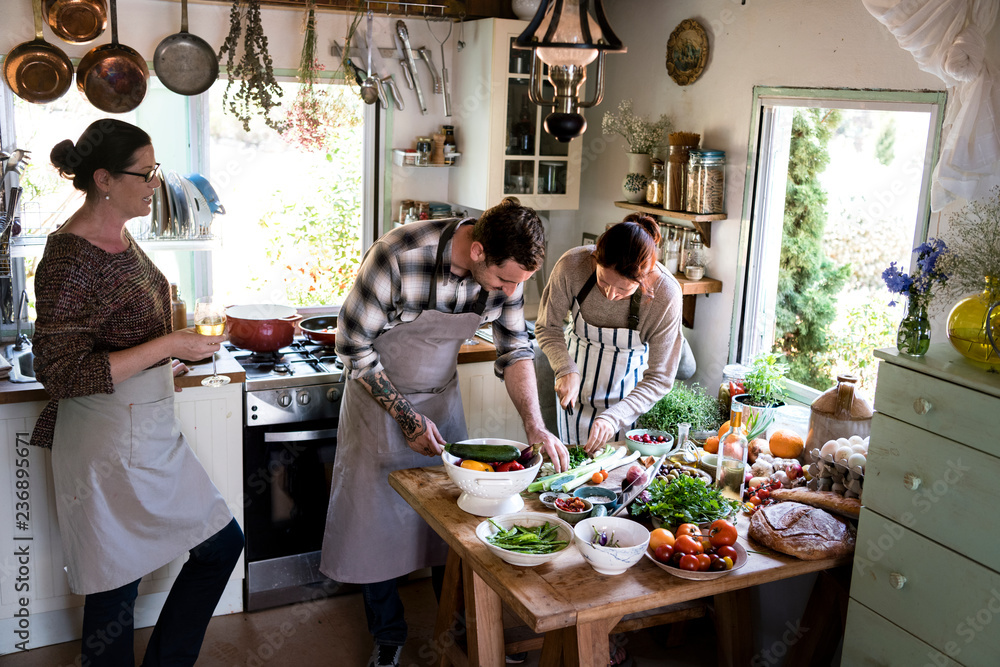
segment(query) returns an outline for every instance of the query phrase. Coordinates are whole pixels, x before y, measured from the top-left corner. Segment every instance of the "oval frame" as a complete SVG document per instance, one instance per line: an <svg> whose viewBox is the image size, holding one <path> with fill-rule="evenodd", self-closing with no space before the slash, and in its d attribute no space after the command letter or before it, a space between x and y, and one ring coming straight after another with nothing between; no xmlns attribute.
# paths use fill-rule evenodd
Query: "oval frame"
<svg viewBox="0 0 1000 667"><path fill-rule="evenodd" d="M697 20L688 19L679 23L668 38L666 54L666 69L671 78L680 86L689 85L698 79L706 66L709 52L708 37L703 27Z"/></svg>

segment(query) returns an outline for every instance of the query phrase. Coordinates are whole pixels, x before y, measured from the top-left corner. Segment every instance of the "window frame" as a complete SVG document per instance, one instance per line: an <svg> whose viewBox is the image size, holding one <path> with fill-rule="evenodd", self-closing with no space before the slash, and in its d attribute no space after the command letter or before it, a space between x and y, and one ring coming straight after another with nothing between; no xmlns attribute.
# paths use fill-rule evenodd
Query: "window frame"
<svg viewBox="0 0 1000 667"><path fill-rule="evenodd" d="M930 224L930 203L931 175L939 156L942 127L947 96L946 92L807 88L754 86L753 101L744 184L744 199L741 220L728 363L746 363L762 350L760 342L752 342L746 315L761 303L763 294L759 279L765 271L762 261L769 251L753 228L767 218L767 197L759 196L758 186L772 181L764 178L772 169L770 137L775 114L770 110L777 107L831 108L910 111L917 110L931 112L930 133L922 174L919 210L915 233L914 246L926 240ZM787 399L809 405L822 391L799 383L788 381L785 390Z"/></svg>

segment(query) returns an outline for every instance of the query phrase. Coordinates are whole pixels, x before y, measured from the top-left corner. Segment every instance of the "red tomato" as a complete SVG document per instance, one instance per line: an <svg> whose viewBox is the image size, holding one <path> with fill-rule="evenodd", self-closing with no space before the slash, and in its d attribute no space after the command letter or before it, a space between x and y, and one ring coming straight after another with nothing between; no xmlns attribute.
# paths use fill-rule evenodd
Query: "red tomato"
<svg viewBox="0 0 1000 667"><path fill-rule="evenodd" d="M711 545L715 547L734 545L737 540L738 535L736 527L731 523L723 519L719 519L712 523L709 532Z"/></svg>
<svg viewBox="0 0 1000 667"><path fill-rule="evenodd" d="M689 523L685 523L680 525L675 533L675 537L679 537L684 535L701 536L701 530L697 524Z"/></svg>
<svg viewBox="0 0 1000 667"><path fill-rule="evenodd" d="M655 559L666 564L673 554L675 548L671 545L665 543L658 546L655 550Z"/></svg>
<svg viewBox="0 0 1000 667"><path fill-rule="evenodd" d="M674 544L674 551L686 554L698 554L703 553L704 549L701 543L689 535L682 535L684 536L677 537Z"/></svg>
<svg viewBox="0 0 1000 667"><path fill-rule="evenodd" d="M694 555L686 554L680 560L680 569L691 571L698 571L700 565L698 559Z"/></svg>
<svg viewBox="0 0 1000 667"><path fill-rule="evenodd" d="M722 546L717 549L716 553L720 558L724 558L729 557L734 563L737 559L737 551L731 546Z"/></svg>
<svg viewBox="0 0 1000 667"><path fill-rule="evenodd" d="M766 488L760 488L756 493L757 497L761 500L767 499L770 495L770 491Z"/></svg>
<svg viewBox="0 0 1000 667"><path fill-rule="evenodd" d="M694 556L698 559L699 568L698 566L699 571L708 571L711 564L711 559L708 555L702 554L697 554Z"/></svg>
<svg viewBox="0 0 1000 667"><path fill-rule="evenodd" d="M761 500L757 495L751 495L748 500L749 503L756 507L760 505L762 501Z"/></svg>

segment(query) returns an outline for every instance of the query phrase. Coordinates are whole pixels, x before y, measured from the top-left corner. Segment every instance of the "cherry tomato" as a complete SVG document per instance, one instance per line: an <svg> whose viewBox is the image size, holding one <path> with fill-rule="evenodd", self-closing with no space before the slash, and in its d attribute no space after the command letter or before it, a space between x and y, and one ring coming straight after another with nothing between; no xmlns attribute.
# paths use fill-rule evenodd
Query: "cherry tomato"
<svg viewBox="0 0 1000 667"><path fill-rule="evenodd" d="M674 552L670 558L669 565L680 568L680 559L687 555L676 550L675 546Z"/></svg>
<svg viewBox="0 0 1000 667"><path fill-rule="evenodd" d="M591 480L593 483L597 484L601 483L604 479L600 472L601 471L598 471L593 473Z"/></svg>
<svg viewBox="0 0 1000 667"><path fill-rule="evenodd" d="M737 551L731 546L723 546L716 549L716 554L721 558L730 558L732 562L735 562L737 558Z"/></svg>
<svg viewBox="0 0 1000 667"><path fill-rule="evenodd" d="M606 470L602 469L599 471L602 477L602 481L604 481L608 479L608 473Z"/></svg>
<svg viewBox="0 0 1000 667"><path fill-rule="evenodd" d="M679 526L675 533L676 538L684 535L699 536L701 535L701 530L697 524L689 523L684 523Z"/></svg>
<svg viewBox="0 0 1000 667"><path fill-rule="evenodd" d="M725 569L727 570L731 570L733 568L734 564L734 560L729 557L722 558L726 565Z"/></svg>
<svg viewBox="0 0 1000 667"><path fill-rule="evenodd" d="M711 563L709 570L714 572L717 571L724 571L731 568L727 567L726 560L721 558L715 558Z"/></svg>
<svg viewBox="0 0 1000 667"><path fill-rule="evenodd" d="M698 559L694 555L686 554L680 560L679 568L684 570L691 571L698 571L700 566Z"/></svg>
<svg viewBox="0 0 1000 667"><path fill-rule="evenodd" d="M668 563L670 560L674 552L674 547L669 544L660 544L655 550L654 557L659 561L663 563Z"/></svg>
<svg viewBox="0 0 1000 667"><path fill-rule="evenodd" d="M760 498L756 495L753 495L749 497L748 502L754 506L755 508L759 506L762 502Z"/></svg>
<svg viewBox="0 0 1000 667"><path fill-rule="evenodd" d="M710 531L710 541L712 546L716 547L733 545L737 540L738 535L736 527L731 523L723 519L718 519L711 524Z"/></svg>
<svg viewBox="0 0 1000 667"><path fill-rule="evenodd" d="M699 564L698 571L708 571L711 564L711 560L709 556L704 554L696 554L695 556L697 559Z"/></svg>
<svg viewBox="0 0 1000 667"><path fill-rule="evenodd" d="M676 538L674 545L675 552L679 552L685 554L698 554L703 553L704 548L700 541L698 541L689 535L684 535Z"/></svg>
<svg viewBox="0 0 1000 667"><path fill-rule="evenodd" d="M761 500L767 499L770 495L770 490L766 488L760 488L756 493L757 497Z"/></svg>

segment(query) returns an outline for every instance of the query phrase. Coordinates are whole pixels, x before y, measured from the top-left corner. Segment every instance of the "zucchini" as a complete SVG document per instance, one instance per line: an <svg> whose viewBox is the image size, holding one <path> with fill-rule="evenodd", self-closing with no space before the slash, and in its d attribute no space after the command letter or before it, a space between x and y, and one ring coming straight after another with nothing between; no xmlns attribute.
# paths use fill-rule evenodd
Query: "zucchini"
<svg viewBox="0 0 1000 667"><path fill-rule="evenodd" d="M521 453L520 449L512 445L474 444L456 443L445 444L445 451L458 458L490 463L496 462L500 463L514 461L520 457Z"/></svg>

